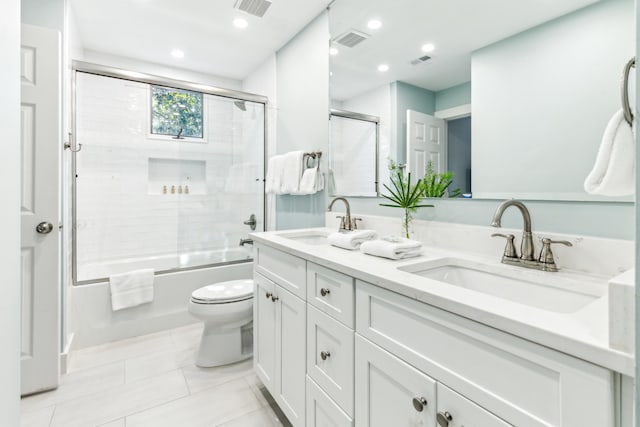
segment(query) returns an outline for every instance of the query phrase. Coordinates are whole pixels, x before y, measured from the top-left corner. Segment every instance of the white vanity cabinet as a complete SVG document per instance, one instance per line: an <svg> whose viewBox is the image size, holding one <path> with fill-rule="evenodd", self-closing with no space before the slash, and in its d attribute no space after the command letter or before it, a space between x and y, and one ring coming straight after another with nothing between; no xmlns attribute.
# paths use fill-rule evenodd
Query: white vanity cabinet
<svg viewBox="0 0 640 427"><path fill-rule="evenodd" d="M614 393L615 382L613 373L606 369L475 322L359 280L356 284L356 334L376 344L437 381L438 411L454 412L439 400L443 394L449 402L461 402L448 391L453 390L508 423L520 427L561 426L565 427L582 426L615 426ZM475 419L470 415L459 415L453 419ZM475 408L461 403L455 404L462 409ZM359 354L356 347L356 370L360 369L358 360ZM497 422L489 425L502 425Z"/></svg>
<svg viewBox="0 0 640 427"><path fill-rule="evenodd" d="M258 375L294 426L322 427L431 426L474 427L619 427L628 424L620 417L618 376L609 370L441 309L270 247L257 244L255 261L254 344L255 367Z"/></svg>
<svg viewBox="0 0 640 427"><path fill-rule="evenodd" d="M306 291L306 262L301 259L267 247L259 246L255 248L254 295L254 364L256 373L292 424L296 426L305 426L306 324L306 304L303 298Z"/></svg>

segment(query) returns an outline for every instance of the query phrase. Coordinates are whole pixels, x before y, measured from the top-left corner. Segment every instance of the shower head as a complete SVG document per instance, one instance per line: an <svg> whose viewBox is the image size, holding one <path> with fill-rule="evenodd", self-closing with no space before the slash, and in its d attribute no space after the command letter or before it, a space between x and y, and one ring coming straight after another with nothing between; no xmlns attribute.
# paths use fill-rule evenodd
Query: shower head
<svg viewBox="0 0 640 427"><path fill-rule="evenodd" d="M236 100L238 101L234 101L234 105L240 109L242 111L246 111L246 102L242 100Z"/></svg>

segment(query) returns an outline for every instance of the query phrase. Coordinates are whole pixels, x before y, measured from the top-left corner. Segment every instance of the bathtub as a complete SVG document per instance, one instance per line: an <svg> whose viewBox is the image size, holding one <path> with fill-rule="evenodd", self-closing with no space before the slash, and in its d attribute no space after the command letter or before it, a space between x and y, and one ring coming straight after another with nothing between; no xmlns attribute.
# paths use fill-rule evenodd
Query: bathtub
<svg viewBox="0 0 640 427"><path fill-rule="evenodd" d="M253 269L251 246L224 250L196 252L186 254L148 257L135 259L117 260L102 263L84 264L78 271L79 284L70 288L69 320L71 343L71 349L77 349L177 327L197 322L187 311L190 296L195 289L216 282L251 278ZM140 268L154 268L156 272L154 283L154 302L114 312L111 309L111 300L108 275L134 270ZM185 270L176 271L177 267Z"/></svg>

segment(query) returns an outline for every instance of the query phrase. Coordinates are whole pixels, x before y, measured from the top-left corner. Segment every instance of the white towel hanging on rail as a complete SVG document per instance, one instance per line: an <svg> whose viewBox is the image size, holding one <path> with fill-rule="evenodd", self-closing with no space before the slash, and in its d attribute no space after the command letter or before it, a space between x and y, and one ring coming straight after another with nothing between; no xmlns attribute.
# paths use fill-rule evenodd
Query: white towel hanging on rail
<svg viewBox="0 0 640 427"><path fill-rule="evenodd" d="M635 152L634 133L630 124L625 120L622 108L616 112L610 120L605 130L593 169L587 177L584 183L584 189L588 194L607 196L626 196L635 194Z"/></svg>

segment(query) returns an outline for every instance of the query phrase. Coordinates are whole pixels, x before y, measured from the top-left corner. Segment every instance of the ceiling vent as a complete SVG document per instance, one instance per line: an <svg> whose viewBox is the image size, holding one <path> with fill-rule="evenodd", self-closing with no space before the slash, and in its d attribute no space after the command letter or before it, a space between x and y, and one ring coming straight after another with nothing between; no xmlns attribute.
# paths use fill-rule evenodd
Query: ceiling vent
<svg viewBox="0 0 640 427"><path fill-rule="evenodd" d="M368 34L358 31L352 29L335 38L334 42L350 48L354 47L365 40L370 37Z"/></svg>
<svg viewBox="0 0 640 427"><path fill-rule="evenodd" d="M266 0L237 0L234 6L235 10L236 9L257 17L262 18L270 7L273 2Z"/></svg>
<svg viewBox="0 0 640 427"><path fill-rule="evenodd" d="M431 57L427 55L425 55L423 56L418 58L411 61L411 65L418 65L427 62Z"/></svg>

